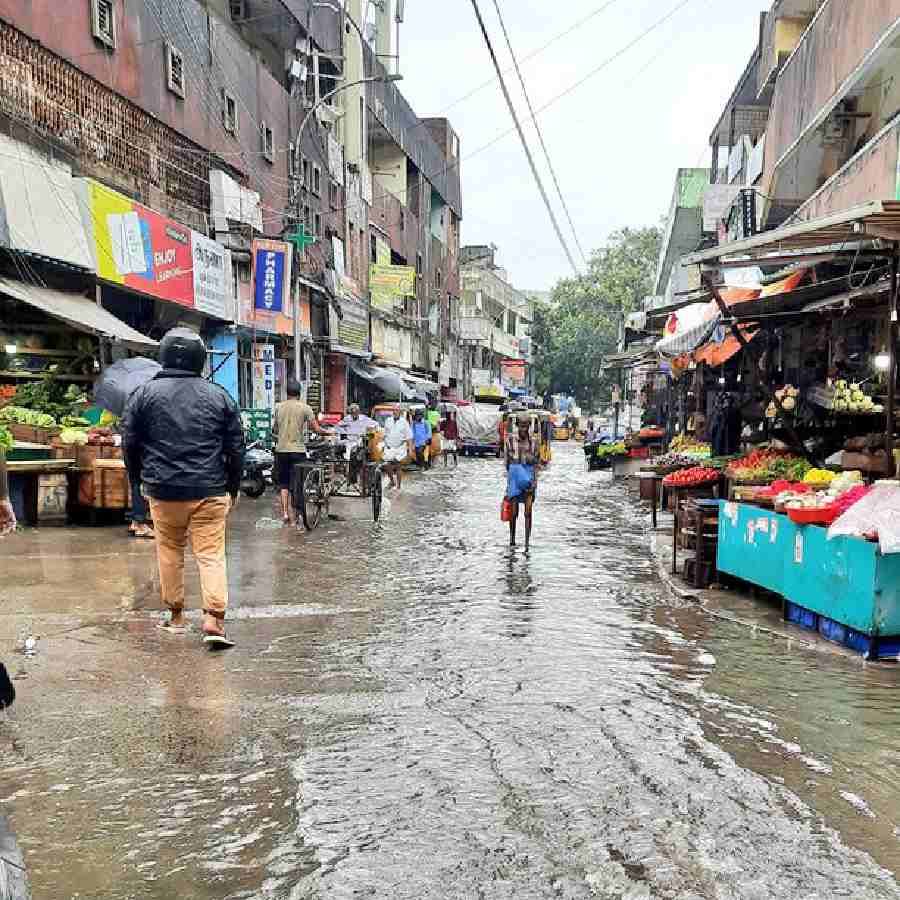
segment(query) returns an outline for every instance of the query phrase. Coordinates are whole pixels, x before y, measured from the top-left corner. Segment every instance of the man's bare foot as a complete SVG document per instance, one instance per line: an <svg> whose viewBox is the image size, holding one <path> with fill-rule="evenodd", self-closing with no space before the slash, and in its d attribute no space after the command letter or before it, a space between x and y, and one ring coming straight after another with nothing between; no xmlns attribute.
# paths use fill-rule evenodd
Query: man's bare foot
<svg viewBox="0 0 900 900"><path fill-rule="evenodd" d="M204 613L202 625L202 630L205 635L224 635L224 630L221 623L221 620L208 613Z"/></svg>

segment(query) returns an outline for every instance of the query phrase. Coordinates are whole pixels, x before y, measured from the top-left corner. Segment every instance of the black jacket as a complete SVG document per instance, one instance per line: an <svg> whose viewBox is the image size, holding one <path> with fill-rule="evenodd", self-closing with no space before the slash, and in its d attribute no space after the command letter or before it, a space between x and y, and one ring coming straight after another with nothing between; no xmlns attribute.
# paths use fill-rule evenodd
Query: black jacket
<svg viewBox="0 0 900 900"><path fill-rule="evenodd" d="M160 500L195 500L228 494L235 496L239 490L244 452L244 437L239 411L234 401L223 388L189 372L164 369L149 382L134 393L128 402L123 419L123 440L127 467L132 478L142 481L147 495Z"/></svg>

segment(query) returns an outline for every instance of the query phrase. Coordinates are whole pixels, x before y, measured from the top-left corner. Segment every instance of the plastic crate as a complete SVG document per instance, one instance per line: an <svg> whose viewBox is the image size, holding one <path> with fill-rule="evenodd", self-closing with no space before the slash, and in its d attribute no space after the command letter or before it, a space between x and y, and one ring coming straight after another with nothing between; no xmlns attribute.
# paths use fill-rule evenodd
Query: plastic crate
<svg viewBox="0 0 900 900"><path fill-rule="evenodd" d="M817 614L798 605L790 601L786 601L786 605L785 616L788 621L810 630L817 630L818 618Z"/></svg>

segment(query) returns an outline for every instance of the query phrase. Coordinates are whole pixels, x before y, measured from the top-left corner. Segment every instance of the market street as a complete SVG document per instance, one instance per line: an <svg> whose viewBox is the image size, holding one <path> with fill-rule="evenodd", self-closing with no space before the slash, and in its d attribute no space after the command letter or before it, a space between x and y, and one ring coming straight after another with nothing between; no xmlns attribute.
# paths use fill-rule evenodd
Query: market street
<svg viewBox="0 0 900 900"><path fill-rule="evenodd" d="M793 642L672 600L649 553L646 514L618 483L584 469L580 447L556 445L554 461L539 489L532 554L509 550L497 511L502 490L499 462L463 460L458 472L414 476L378 526L352 504L313 536L255 527L269 512L269 498L243 504L230 543L235 651L217 655L154 628L153 544L128 541L122 529L49 529L18 534L0 546L3 569L1 655L20 678L18 703L0 724L3 766L0 809L17 831L35 898L527 897L722 898L898 897L896 706L896 668L866 665L782 627L771 609L736 594L728 614L797 637ZM28 659L12 649L24 628L40 635L37 655Z"/></svg>

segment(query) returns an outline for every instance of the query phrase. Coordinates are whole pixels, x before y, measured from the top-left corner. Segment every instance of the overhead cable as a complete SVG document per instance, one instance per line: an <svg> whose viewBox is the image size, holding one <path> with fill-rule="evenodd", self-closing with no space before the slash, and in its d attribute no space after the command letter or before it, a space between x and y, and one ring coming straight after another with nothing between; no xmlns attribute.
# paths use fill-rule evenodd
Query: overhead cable
<svg viewBox="0 0 900 900"><path fill-rule="evenodd" d="M545 159L562 207L565 213L571 229L575 243L583 261L587 267L588 261L580 242L571 214L565 199L540 126L537 120L533 106L514 50L499 5L499 0L493 0L499 22L505 38L530 114L532 118Z"/></svg>
<svg viewBox="0 0 900 900"><path fill-rule="evenodd" d="M543 200L553 227L560 243L576 277L581 275L567 244L558 222L539 174L513 103L506 85L505 80L485 25L477 0L472 0L473 8L484 40L492 60L502 92L508 107L534 179Z"/></svg>

